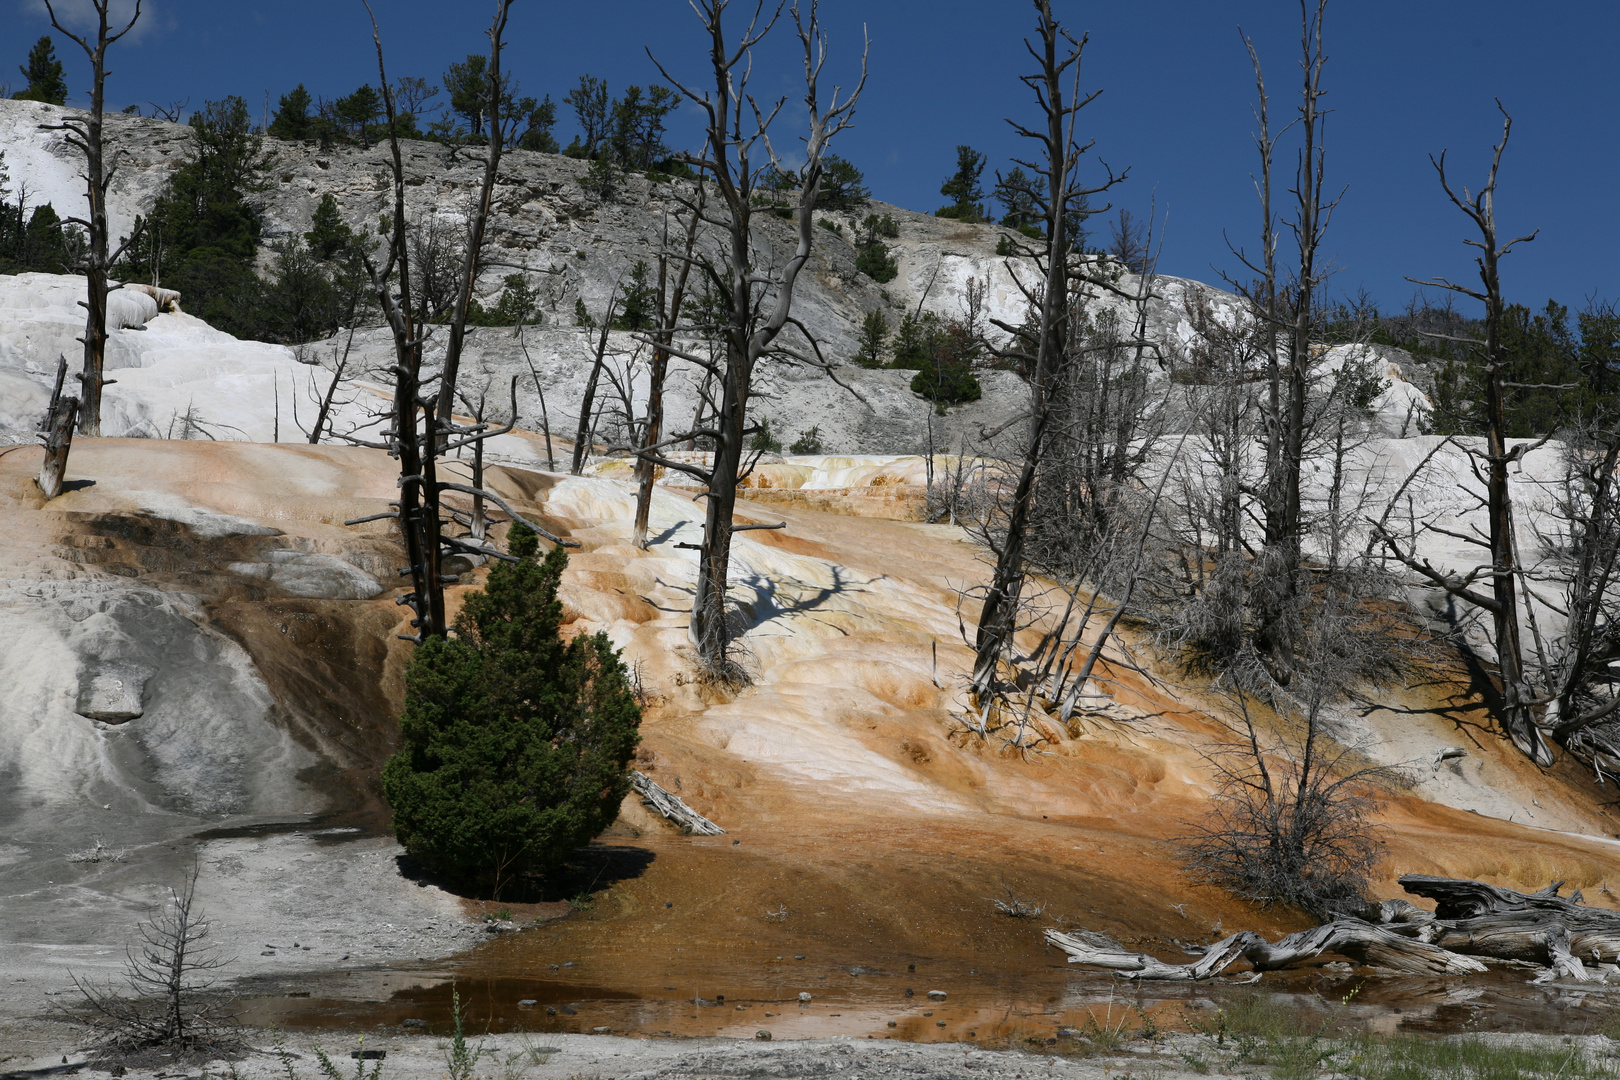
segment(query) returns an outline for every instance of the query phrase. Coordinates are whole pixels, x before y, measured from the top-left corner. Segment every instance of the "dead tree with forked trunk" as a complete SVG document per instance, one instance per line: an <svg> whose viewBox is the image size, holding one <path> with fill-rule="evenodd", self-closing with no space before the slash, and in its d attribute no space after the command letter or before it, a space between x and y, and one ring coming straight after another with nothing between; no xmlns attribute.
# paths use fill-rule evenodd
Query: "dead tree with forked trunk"
<svg viewBox="0 0 1620 1080"><path fill-rule="evenodd" d="M1531 444L1508 445L1505 403L1509 364L1501 334L1504 309L1499 272L1499 261L1518 244L1534 239L1535 232L1503 243L1498 240L1493 203L1500 162L1511 132L1512 119L1498 102L1503 118L1503 134L1494 151L1487 182L1475 193L1454 190L1445 172L1445 153L1431 159L1447 198L1473 221L1481 239L1465 241L1479 252L1475 259L1481 281L1478 289L1439 279L1414 283L1432 285L1473 298L1485 305L1484 339L1457 339L1477 352L1483 381L1486 431L1483 449L1465 448L1485 481L1484 505L1489 523L1484 539L1428 525L1430 529L1483 548L1489 560L1461 573L1439 569L1379 523L1374 526L1379 538L1393 557L1432 585L1491 616L1501 684L1500 720L1507 735L1522 752L1543 766L1551 764L1552 753L1533 716L1537 696L1528 679L1520 610L1521 571L1508 471L1531 448Z"/></svg>
<svg viewBox="0 0 1620 1080"><path fill-rule="evenodd" d="M103 128L107 49L132 30L142 14L142 0L135 0L133 14L121 30L113 31L109 16L113 0L90 0L96 27L94 38L72 32L60 22L55 5L61 0L44 0L53 27L80 46L91 62L92 80L90 108L84 118L68 118L57 124L41 125L42 130L64 131L69 144L84 155L88 217L67 216L63 222L79 225L87 231L88 241L83 266L87 278L86 323L83 339L84 352L78 424L81 435L99 437L107 330L107 304L109 272L136 237L127 238L116 252L111 251L106 196L118 168L106 161Z"/></svg>
<svg viewBox="0 0 1620 1080"><path fill-rule="evenodd" d="M1016 194L1027 197L1045 220L1045 243L1034 257L1043 279L1037 287L1025 289L1032 316L1021 326L995 324L1014 338L1004 353L1029 374L1029 402L1022 462L1010 492L993 575L984 595L975 638L975 661L970 686L981 707L997 688L1000 667L1013 644L1026 570L1026 534L1048 430L1055 387L1069 360L1072 283L1082 276L1101 284L1100 278L1088 272L1076 248L1075 223L1091 212L1088 200L1125 179L1111 171L1095 186L1087 186L1079 177L1080 161L1092 144L1079 144L1075 132L1078 114L1102 92L1081 96L1078 87L1085 36L1075 40L1053 17L1049 0L1035 0L1038 44L1025 43L1040 69L1020 79L1034 91L1045 124L1033 129L1009 120L1014 131L1040 147L1040 158L1017 163L1036 178Z"/></svg>
<svg viewBox="0 0 1620 1080"><path fill-rule="evenodd" d="M490 120L488 138L484 148L484 171L477 201L470 217L467 244L460 271L454 308L450 322L446 352L441 372L436 411L437 420L443 425L450 422L455 400L460 363L465 344L467 318L478 280L495 185L504 147L517 120L503 120L502 60L505 32L513 0L499 0L493 21L487 35L490 44L485 83L485 107Z"/></svg>
<svg viewBox="0 0 1620 1080"><path fill-rule="evenodd" d="M669 347L680 321L707 194L706 182L701 176L688 215L683 250L677 255L669 250L667 220L658 260L657 324L649 381L648 399L641 434L641 449L651 452L662 443L664 427L664 390L671 354ZM636 467L638 490L632 540L639 549L646 550L648 522L657 466L647 457L638 457ZM673 256L677 263L671 288L669 263Z"/></svg>
<svg viewBox="0 0 1620 1080"><path fill-rule="evenodd" d="M657 345L705 369L720 386L720 402L712 426L644 447L639 454L653 464L692 475L705 484L705 525L688 632L706 677L728 684L747 678L730 657L733 634L726 602L733 534L743 528L732 524L739 482L743 475L748 406L756 367L768 357L778 356L831 369L802 325L791 313L796 283L811 254L815 233L813 216L829 140L848 126L865 81L865 55L859 84L842 102L838 86L824 105L819 85L829 45L820 25L815 0L811 0L807 16L796 2L790 10L803 50L808 131L804 143L805 164L799 171L800 195L794 214L797 238L793 253L779 271L762 272L754 223L753 194L766 168L786 169L771 148L767 129L786 101L762 108L748 89L753 49L774 27L783 7L764 20L760 7L738 38L728 38L726 16L731 0L694 0L708 43L713 87L700 92L659 66L666 79L703 111L706 133L704 151L687 161L703 175L718 206L701 214L701 220L719 231L723 250L718 256L694 255L695 265L724 302L719 331L723 352L718 363L664 342ZM715 445L710 465L673 461L657 452L666 445L701 437ZM794 349L782 337L791 324L809 345Z"/></svg>
<svg viewBox="0 0 1620 1080"><path fill-rule="evenodd" d="M367 441L350 434L344 441L386 450L400 461L400 497L390 512L346 522L352 524L385 519L397 520L405 547L412 589L397 601L412 606L414 634L404 636L418 644L447 633L441 561L446 554L457 551L497 558L511 558L482 544L445 535L443 493L453 491L491 502L551 542L577 547L526 519L499 496L483 488L440 480L441 458L501 433L482 424L464 425L440 417L443 399L453 400L453 389L442 376L423 373L423 349L432 315L413 290L413 261L406 223L406 180L397 128L394 92L387 76L380 31L368 0L361 0L370 12L389 140L394 212L386 220L387 249L380 261L367 252L363 259L394 341L393 396L390 409L379 420L388 425L384 441ZM500 0L491 31L491 51L498 51L512 0ZM476 256L470 251L464 257L471 262ZM516 418L514 379L513 423ZM437 382L436 394L427 389Z"/></svg>

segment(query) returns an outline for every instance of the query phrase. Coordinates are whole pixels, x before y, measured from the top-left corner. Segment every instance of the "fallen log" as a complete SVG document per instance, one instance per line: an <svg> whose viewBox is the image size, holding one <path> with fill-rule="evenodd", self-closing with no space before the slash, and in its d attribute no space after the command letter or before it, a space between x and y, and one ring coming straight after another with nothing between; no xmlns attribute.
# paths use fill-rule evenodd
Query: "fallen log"
<svg viewBox="0 0 1620 1080"><path fill-rule="evenodd" d="M1263 943L1263 938L1251 931L1240 932L1209 946L1197 962L1185 965L1169 964L1144 953L1133 953L1104 935L1082 930L1071 935L1049 927L1044 934L1046 942L1068 953L1070 963L1088 964L1113 970L1124 978L1170 981L1197 981L1213 977L1242 957L1244 951L1256 942Z"/></svg>
<svg viewBox="0 0 1620 1080"><path fill-rule="evenodd" d="M1436 901L1435 917L1442 919L1466 919L1484 915L1531 910L1556 912L1563 914L1600 911L1581 905L1579 892L1572 899L1557 896L1564 882L1556 881L1534 894L1526 894L1477 881L1408 874L1400 877L1397 882L1409 893ZM1619 927L1620 912L1603 912Z"/></svg>
<svg viewBox="0 0 1620 1080"><path fill-rule="evenodd" d="M686 832L701 835L719 835L727 832L691 808L678 796L664 789L648 777L638 771L632 771L632 784L643 797L642 803L678 825Z"/></svg>
<svg viewBox="0 0 1620 1080"><path fill-rule="evenodd" d="M1046 941L1069 954L1070 962L1108 968L1125 978L1165 981L1197 981L1214 977L1239 960L1247 960L1256 971L1275 970L1331 952L1366 963L1414 974L1445 975L1478 973L1487 970L1485 963L1377 924L1346 918L1286 936L1271 944L1252 931L1238 933L1208 947L1201 959L1191 964L1169 964L1142 953L1132 953L1103 935L1085 932L1070 935L1051 928L1044 933Z"/></svg>
<svg viewBox="0 0 1620 1080"><path fill-rule="evenodd" d="M1620 912L1584 905L1575 897L1563 898L1556 895L1564 882L1555 882L1535 893L1526 894L1476 881L1407 875L1398 880L1408 892L1437 900L1436 918L1424 924L1397 928L1443 948L1466 954L1535 963L1558 969L1570 966L1565 957L1604 962L1620 961Z"/></svg>

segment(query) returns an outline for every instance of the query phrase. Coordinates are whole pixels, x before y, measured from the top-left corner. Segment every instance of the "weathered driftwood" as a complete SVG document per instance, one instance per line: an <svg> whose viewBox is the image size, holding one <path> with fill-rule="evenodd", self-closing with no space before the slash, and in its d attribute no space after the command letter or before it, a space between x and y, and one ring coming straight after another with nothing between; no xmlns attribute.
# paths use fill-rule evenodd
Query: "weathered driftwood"
<svg viewBox="0 0 1620 1080"><path fill-rule="evenodd" d="M632 780L634 787L643 797L643 804L679 825L688 833L703 835L718 835L727 832L693 810L678 796L664 789L648 777L638 771L632 771Z"/></svg>
<svg viewBox="0 0 1620 1080"><path fill-rule="evenodd" d="M1578 892L1573 898L1562 898L1557 895L1565 882L1557 881L1533 894L1526 894L1477 881L1408 874L1399 878L1398 882L1407 892L1436 901L1435 917L1442 919L1466 919L1484 915L1530 910L1551 911L1563 914L1595 911L1580 904ZM1620 927L1620 913L1605 912L1616 924Z"/></svg>
<svg viewBox="0 0 1620 1080"><path fill-rule="evenodd" d="M43 434L45 457L38 480L39 486L47 499L53 499L61 495L75 425L80 405L79 398L72 396L58 396L53 401Z"/></svg>
<svg viewBox="0 0 1620 1080"><path fill-rule="evenodd" d="M1174 981L1196 981L1213 977L1240 959L1248 961L1257 971L1275 970L1331 952L1403 972L1431 975L1478 973L1487 970L1484 963L1385 927L1356 919L1342 919L1268 943L1256 933L1245 931L1209 946L1200 960L1186 965L1168 964L1142 953L1131 953L1104 936L1090 933L1066 934L1051 928L1044 935L1049 943L1070 954L1070 962L1109 968L1126 978Z"/></svg>
<svg viewBox="0 0 1620 1080"><path fill-rule="evenodd" d="M1556 882L1535 893L1525 894L1475 881L1408 875L1398 880L1409 892L1437 900L1436 917L1418 926L1398 928L1440 947L1471 955L1529 962L1550 967L1560 976L1588 982L1583 966L1586 961L1614 961L1620 958L1620 912L1586 906L1575 896L1566 899L1556 895L1564 882Z"/></svg>
<svg viewBox="0 0 1620 1080"><path fill-rule="evenodd" d="M1218 975L1241 959L1258 972L1277 969L1330 953L1401 972L1430 975L1470 974L1487 970L1482 958L1541 966L1545 970L1537 981L1599 982L1615 971L1609 964L1620 960L1620 912L1583 905L1578 892L1568 899L1558 896L1562 881L1529 895L1475 881L1408 875L1398 880L1408 892L1437 900L1434 914L1399 898L1366 905L1363 919L1347 917L1270 942L1252 932L1241 932L1204 948L1197 962L1175 965L1125 948L1103 935L1082 931L1073 934L1047 929L1046 941L1068 953L1072 962L1110 969L1126 978L1193 982Z"/></svg>

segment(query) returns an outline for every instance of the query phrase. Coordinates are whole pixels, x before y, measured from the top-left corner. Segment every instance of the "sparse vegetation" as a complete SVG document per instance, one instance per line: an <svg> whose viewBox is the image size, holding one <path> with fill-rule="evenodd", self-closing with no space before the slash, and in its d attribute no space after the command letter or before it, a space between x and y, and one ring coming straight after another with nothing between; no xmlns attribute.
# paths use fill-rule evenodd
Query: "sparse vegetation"
<svg viewBox="0 0 1620 1080"><path fill-rule="evenodd" d="M818 425L811 428L800 432L798 437L789 449L792 454L799 455L818 455L823 453L823 445Z"/></svg>
<svg viewBox="0 0 1620 1080"><path fill-rule="evenodd" d="M170 887L162 910L137 926L137 942L127 947L122 976L126 995L106 986L97 986L76 974L71 977L93 1040L104 1053L125 1053L157 1046L188 1051L225 1048L230 1030L216 1005L204 996L215 980L215 973L232 961L211 939L211 924L195 906L195 895L200 866L195 863L181 887Z"/></svg>

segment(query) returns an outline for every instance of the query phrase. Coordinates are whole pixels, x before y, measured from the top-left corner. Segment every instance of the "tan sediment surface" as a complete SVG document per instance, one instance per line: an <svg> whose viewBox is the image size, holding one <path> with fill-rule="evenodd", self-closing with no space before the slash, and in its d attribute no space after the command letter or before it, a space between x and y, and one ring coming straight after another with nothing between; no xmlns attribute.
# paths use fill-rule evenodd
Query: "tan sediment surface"
<svg viewBox="0 0 1620 1080"><path fill-rule="evenodd" d="M393 462L377 452L349 448L85 439L75 445L69 479L94 481L45 506L29 488L37 450L0 456L0 569L18 611L28 587L138 589L183 600L197 627L239 648L276 704L263 721L292 745L280 794L228 823L284 822L319 811L358 834L201 835L220 825L151 796L169 826L130 839L131 860L112 866L63 863L63 855L95 838L81 821L60 837L40 825L0 877L14 921L0 957L21 973L0 999L17 1032L72 963L109 968L133 923L188 844L239 877L215 873L216 918L243 943L239 974L278 980L384 962L422 970L420 982L524 980L649 1005L613 1012L613 1029L749 1035L767 1010L786 1035L838 1032L830 1014L859 1004L875 1022L896 1014L914 1037L938 1031L902 989L949 991L950 1034L992 1027L991 1011L1075 1002L1068 968L1039 942L1041 924L1085 925L1166 956L1222 927L1280 932L1298 924L1184 883L1165 842L1202 811L1211 780L1198 750L1219 731L1197 689L1117 671L1116 707L1023 753L967 736L953 717L969 652L962 642L957 590L982 579L983 563L958 529L745 503L749 520L788 522L788 529L739 537L733 574L754 686L721 696L695 685L684 635L693 559L701 519L685 494L660 491L648 553L629 544L630 488L618 481L492 469L492 485L580 543L562 592L574 628L607 631L637 667L650 696L639 767L729 831L721 837L684 837L631 800L602 844L591 905L567 918L484 944L449 967L436 960L469 944L475 906L399 877L373 780L390 747L402 660L394 541L386 522L345 528L343 519L379 512L394 494ZM1533 889L1559 877L1602 906L1620 874L1598 791L1574 769L1536 770L1488 730L1463 730L1414 692L1388 691L1388 704L1416 711L1376 713L1365 721L1405 761L1453 744L1470 748L1461 770L1436 770L1388 804L1383 895L1401 872L1452 873ZM332 563L309 562L311 578L277 578L269 548L342 561L377 582L371 597ZM1011 895L1046 905L1039 920L1008 919L990 901ZM682 1012L679 1002L720 994L729 1007ZM318 951L286 948L308 929L321 932ZM279 536L247 534L223 519L275 528ZM1533 822L1501 820L1507 805L1530 809Z"/></svg>

